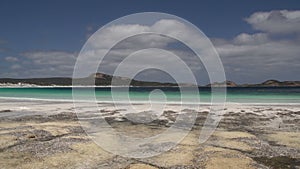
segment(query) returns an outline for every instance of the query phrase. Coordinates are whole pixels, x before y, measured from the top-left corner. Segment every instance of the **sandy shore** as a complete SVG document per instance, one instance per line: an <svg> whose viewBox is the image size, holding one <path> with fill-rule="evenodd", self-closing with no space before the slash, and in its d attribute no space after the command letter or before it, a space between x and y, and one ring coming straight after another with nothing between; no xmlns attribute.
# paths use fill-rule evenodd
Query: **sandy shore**
<svg viewBox="0 0 300 169"><path fill-rule="evenodd" d="M190 133L174 148L167 152L155 157L137 159L118 156L105 151L95 144L86 134L79 123L73 107L73 103L48 101L28 101L0 99L0 168L7 168L150 168L200 168L219 169L234 168L238 169L265 168L300 168L300 105L250 105L230 104L225 107L226 112L217 129L205 143L199 144L199 133L209 111L209 106L202 106L197 110L193 110L198 116L195 124ZM99 111L109 124L117 131L124 132L128 135L138 137L149 137L162 132L172 125L183 108L176 105L167 105L164 112L158 119L146 124L134 123L126 119L122 114L131 114L126 107L116 109L110 104L99 104ZM91 111L88 104L82 104L79 113Z"/></svg>

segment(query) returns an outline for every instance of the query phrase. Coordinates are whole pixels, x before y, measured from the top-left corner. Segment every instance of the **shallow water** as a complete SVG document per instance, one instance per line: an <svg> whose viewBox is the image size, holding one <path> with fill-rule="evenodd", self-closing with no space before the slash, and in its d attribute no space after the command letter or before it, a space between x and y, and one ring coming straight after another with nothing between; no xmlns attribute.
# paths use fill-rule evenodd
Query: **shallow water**
<svg viewBox="0 0 300 169"><path fill-rule="evenodd" d="M149 97L154 101L162 102L165 98L167 102L172 103L188 102L193 103L209 103L211 100L211 89L203 87L198 88L200 93L195 92L191 89L185 88L186 92L181 94L180 90L175 87L130 87L128 93L125 88L120 87L118 88L113 88L114 94L112 98L112 88L108 87L90 88L85 88L76 88L76 96L82 100L90 101L95 99L94 97L90 97L95 95L97 101L102 102L125 101L129 98L132 103L149 102ZM227 102L244 103L269 103L278 104L287 103L300 103L300 87L252 87L242 88L236 87L238 88L227 88L226 99ZM0 97L18 98L23 99L28 98L32 99L55 100L72 100L72 87L39 87L37 88L0 88ZM214 93L215 98L222 98L223 94L220 90ZM154 94L150 92L155 90ZM200 102L197 100L200 99Z"/></svg>

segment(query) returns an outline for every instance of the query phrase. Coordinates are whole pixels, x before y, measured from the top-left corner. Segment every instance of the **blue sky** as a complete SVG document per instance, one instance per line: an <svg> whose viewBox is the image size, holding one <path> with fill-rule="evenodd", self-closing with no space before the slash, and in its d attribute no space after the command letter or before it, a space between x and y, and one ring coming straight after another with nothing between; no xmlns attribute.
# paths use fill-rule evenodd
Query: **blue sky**
<svg viewBox="0 0 300 169"><path fill-rule="evenodd" d="M275 47L284 43L288 43L296 46L299 42L299 32L291 30L275 31L270 30L269 27L260 25L245 19L258 12L286 11L296 11L300 10L300 2L296 0L292 0L282 1L278 0L266 1L254 0L242 2L236 0L220 1L216 0L204 1L161 1L157 0L147 1L67 1L60 1L56 0L50 1L26 1L2 0L0 3L0 19L1 23L0 30L0 71L1 69L0 77L28 77L61 76L71 75L69 73L61 74L53 72L53 74L45 74L37 68L28 75L23 73L26 70L32 69L30 65L34 64L29 56L35 54L36 58L38 53L49 59L52 55L45 55L45 52L54 52L55 57L61 57L57 55L70 55L78 53L89 35L105 24L113 20L126 15L139 12L162 12L176 15L185 19L197 26L209 37L221 52L218 51L222 60L228 60L223 63L232 66L226 52L223 57L222 52L226 46L229 48L244 45L233 42L237 37L243 33L247 35L263 34L269 38L268 46L274 44ZM235 74L234 71L225 68L228 79L236 81L240 83L257 82L271 78L275 78L281 80L299 80L299 73L297 65L292 66L290 72L282 69L287 68L291 65L286 64L285 66L281 66L279 70L267 72L261 69L262 73L245 70ZM295 53L287 53L290 57L297 58L296 63L299 63L300 51L291 47L291 50ZM262 51L260 58L264 59L264 54ZM254 66L246 69L258 69ZM297 26L299 21L296 20L297 23L293 27ZM41 60L47 62L47 59Z"/></svg>

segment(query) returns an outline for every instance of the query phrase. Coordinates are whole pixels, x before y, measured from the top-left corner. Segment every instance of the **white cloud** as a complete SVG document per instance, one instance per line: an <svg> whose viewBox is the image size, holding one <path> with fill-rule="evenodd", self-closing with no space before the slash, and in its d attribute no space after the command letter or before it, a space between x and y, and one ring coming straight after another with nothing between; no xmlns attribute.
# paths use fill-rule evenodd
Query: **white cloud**
<svg viewBox="0 0 300 169"><path fill-rule="evenodd" d="M249 24L251 24L254 29L259 30L264 32L273 33L287 34L292 33L300 33L300 12L299 10L295 11L281 10L272 10L274 11L266 12L257 12L253 14L249 17L245 19Z"/></svg>
<svg viewBox="0 0 300 169"><path fill-rule="evenodd" d="M300 11L294 11L280 10L282 11L256 12L245 20L252 25L254 29L262 31L254 34L242 33L231 39L213 38L212 40L223 62L228 79L236 81L240 83L249 82L260 82L270 78L282 80L295 79L300 79L300 41L291 36L282 36L279 38L274 38L276 35L300 33ZM94 50L86 50L84 54L87 56L81 59L88 64L93 63L98 56L106 52L112 43L116 42L120 37L133 35L138 33L155 31L185 37L185 39L190 39L190 42L195 41L199 44L202 44L202 39L195 35L195 33L188 30L184 24L173 20L161 20L151 25L125 24L117 25L113 25L102 30L101 40L97 35L91 38L88 44ZM192 69L195 73L203 75L204 70L202 64L197 57L187 50L181 47L176 46L170 47L175 41L164 36L150 35L146 36L138 36L132 37L122 42L111 51L109 58L104 59L99 69L112 74L114 70L123 59L137 49L154 48L168 49L181 57ZM76 54L62 51L39 51L22 53L26 57L17 59L7 57L4 59L8 62L18 61L19 66L14 66L25 76L34 76L38 77L53 76L72 76L74 64L76 60ZM134 66L138 64L146 65L149 64L145 61L128 62L129 66ZM156 53L147 53L147 58L151 58ZM171 63L168 63L166 58L166 66L175 66ZM210 57L209 52L204 52L206 57ZM152 75L157 77L157 72ZM149 76L144 78L152 79ZM159 77L154 78L159 80Z"/></svg>
<svg viewBox="0 0 300 169"><path fill-rule="evenodd" d="M226 41L228 43L216 44L216 48L219 53L225 67L226 74L227 74L229 79L240 82L253 82L251 81L260 82L270 78L285 79L299 79L300 61L300 48L299 50L300 43L295 41L286 39L284 40L273 40L257 34L250 35L239 35L231 41Z"/></svg>
<svg viewBox="0 0 300 169"><path fill-rule="evenodd" d="M100 49L106 49L112 47L110 44L115 44L119 41L117 41L119 38L120 37L128 36L129 37L138 33L146 31L150 28L149 27L137 24L124 24L120 25L114 25L104 28L101 32L97 33L89 39L89 41L88 45L89 45L92 47Z"/></svg>
<svg viewBox="0 0 300 169"><path fill-rule="evenodd" d="M11 66L11 69L16 70L16 69L20 69L21 67L21 65L17 64L15 64Z"/></svg>
<svg viewBox="0 0 300 169"><path fill-rule="evenodd" d="M60 51L37 51L33 52L25 52L21 54L26 57L32 61L34 63L36 63L42 65L52 65L65 64L69 65L71 63L73 64L76 58L75 55L75 53L71 53Z"/></svg>
<svg viewBox="0 0 300 169"><path fill-rule="evenodd" d="M5 57L5 60L9 62L17 62L19 59L17 57L7 56L9 57Z"/></svg>
<svg viewBox="0 0 300 169"><path fill-rule="evenodd" d="M204 69L199 58L181 44L181 47L177 44L181 41L167 37L170 36L180 39L197 47L201 46L201 57L203 58L213 66L217 65L212 56L216 51L211 50L209 41L205 38L204 34L200 34L200 35L187 25L177 20L167 19L162 20L159 20L152 25L126 24L114 24L99 31L90 38L85 49L81 54L85 57L80 58L81 63L78 67L82 70L78 76L86 76L97 68L92 64L97 62L100 55L106 53L112 45L118 43L110 52L108 57L104 58L100 67L100 72L112 74L114 70L122 60L133 52L147 48L155 48L166 49L179 55L190 67L195 72ZM146 68L148 63L146 60L140 60L139 63L132 64L128 63L128 67L132 67L136 64L144 65ZM147 57L154 58L157 53L153 53L151 54L147 54ZM166 66L170 67L175 66L170 62L165 62ZM121 42L118 42L119 39L123 39L125 37L129 37Z"/></svg>
<svg viewBox="0 0 300 169"><path fill-rule="evenodd" d="M52 77L65 76L69 77L72 75L73 69L76 59L76 54L74 53L65 52L61 51L36 51L32 52L25 52L20 54L23 56L22 66L19 67L12 65L11 69L15 69L17 68L21 70L22 67L22 71L20 71L19 76L32 77Z"/></svg>
<svg viewBox="0 0 300 169"><path fill-rule="evenodd" d="M224 65L227 76L229 79L239 82L260 82L270 78L273 78L281 80L290 80L288 79L296 80L300 78L299 72L300 68L300 41L294 36L286 36L289 34L300 34L300 11L276 10L278 11L261 12L257 12L245 19L253 28L263 32L251 34L243 33L238 35L231 40L220 39L220 38L213 39L213 43L215 44L216 48L219 53Z"/></svg>
<svg viewBox="0 0 300 169"><path fill-rule="evenodd" d="M139 48L143 47L162 48L177 40L169 38L166 38L165 34L166 35L174 37L180 37L180 40L185 39L189 39L189 42L195 42L197 39L197 42L203 43L203 34L199 35L198 32L194 32L189 26L177 20L171 19L161 19L156 22L152 25L128 24L120 24L108 26L97 32L89 39L88 46L94 49L108 49L112 47L111 43L112 44L117 44L119 39L123 39L125 37L130 37L131 41L126 40L126 43L122 43L126 46L121 47L128 48L134 48L134 46L138 46ZM140 36L137 38L132 38L134 36ZM142 33L142 36L137 35ZM158 37L157 34L162 34ZM155 36L150 36L154 34L157 36Z"/></svg>
<svg viewBox="0 0 300 169"><path fill-rule="evenodd" d="M263 33L252 34L252 35L245 33L241 33L243 34L240 34L233 39L234 44L241 45L257 45L265 43L269 41L269 38L267 34Z"/></svg>

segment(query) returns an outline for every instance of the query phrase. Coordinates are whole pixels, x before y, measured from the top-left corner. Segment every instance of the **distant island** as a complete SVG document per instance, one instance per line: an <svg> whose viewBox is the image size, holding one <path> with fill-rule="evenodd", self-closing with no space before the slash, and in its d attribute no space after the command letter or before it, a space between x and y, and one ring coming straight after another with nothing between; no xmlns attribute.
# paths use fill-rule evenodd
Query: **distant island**
<svg viewBox="0 0 300 169"><path fill-rule="evenodd" d="M113 78L113 76L106 74L100 73L96 73L87 77L74 79L66 77L39 78L13 79L15 78L0 78L0 86L29 86L27 87L34 86L72 86L73 81L80 86L84 86L89 85L94 81L95 86L111 86L111 82ZM198 87L222 87L226 85L228 87L300 87L300 81L284 81L272 80L268 80L258 84L238 84L232 81L221 82L217 82L203 86ZM115 77L115 81L116 80L122 83L127 82L132 86L151 86L155 87L159 86L162 87L166 87L179 86L175 83L166 83L158 82L142 81L128 78L124 77ZM183 86L194 86L191 84L180 84Z"/></svg>
<svg viewBox="0 0 300 169"><path fill-rule="evenodd" d="M226 81L226 86L229 87L300 87L300 81L281 81L275 80L271 79L273 80L268 80L261 83L255 84L238 84L232 81ZM215 83L206 85L206 87L214 86L215 87L220 87L225 86L225 82L221 82L223 83Z"/></svg>
<svg viewBox="0 0 300 169"><path fill-rule="evenodd" d="M72 86L73 82L77 85L80 86L86 86L91 84L95 84L97 86L111 86L111 82L113 78L113 76L106 74L100 73L96 73L84 78L78 78L74 79L67 77L62 77L40 78L32 78L22 79L4 78L0 78L0 86ZM131 86L177 86L177 84L173 83L150 82L146 81L141 81L124 77L116 77L117 76L114 77L116 81L120 82L120 84L130 83Z"/></svg>

